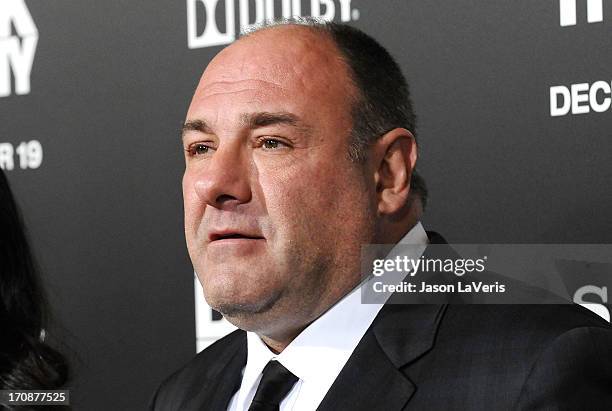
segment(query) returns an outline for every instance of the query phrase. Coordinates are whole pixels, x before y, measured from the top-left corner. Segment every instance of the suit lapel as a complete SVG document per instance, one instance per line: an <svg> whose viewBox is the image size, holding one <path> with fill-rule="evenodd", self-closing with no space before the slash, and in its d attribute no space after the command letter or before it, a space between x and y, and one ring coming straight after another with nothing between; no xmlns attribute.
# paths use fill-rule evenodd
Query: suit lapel
<svg viewBox="0 0 612 411"><path fill-rule="evenodd" d="M445 309L445 305L385 305L358 345L320 405L317 411L333 411L341 409L349 409L359 411L392 411L404 409L417 387L400 369L428 351L433 345L439 322Z"/></svg>
<svg viewBox="0 0 612 411"><path fill-rule="evenodd" d="M413 393L415 388L411 381L404 377L390 361L383 351L372 332L367 332L317 409L319 411L353 410L358 411L372 410L389 411L401 409Z"/></svg>
<svg viewBox="0 0 612 411"><path fill-rule="evenodd" d="M387 303L381 310L351 356L318 408L317 411L333 411L341 409L348 409L358 411L395 411L404 409L417 387L402 370L430 350L433 346L438 328L446 308L446 304L394 304ZM428 232L429 244L447 244L444 238L435 232ZM437 247L433 254L454 254L451 248ZM423 254L429 258L432 250L429 246ZM393 295L390 300L399 297L396 301L401 302L401 295Z"/></svg>

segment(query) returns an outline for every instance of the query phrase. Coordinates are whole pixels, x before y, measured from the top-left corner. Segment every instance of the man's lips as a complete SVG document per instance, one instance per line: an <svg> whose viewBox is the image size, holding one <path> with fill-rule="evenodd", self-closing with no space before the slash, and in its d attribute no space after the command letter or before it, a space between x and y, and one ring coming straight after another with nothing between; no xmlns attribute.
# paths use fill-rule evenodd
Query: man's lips
<svg viewBox="0 0 612 411"><path fill-rule="evenodd" d="M222 230L218 231L211 231L208 236L208 239L210 243L222 241L227 240L261 240L265 239L262 235L255 233L250 232L246 232L239 230Z"/></svg>

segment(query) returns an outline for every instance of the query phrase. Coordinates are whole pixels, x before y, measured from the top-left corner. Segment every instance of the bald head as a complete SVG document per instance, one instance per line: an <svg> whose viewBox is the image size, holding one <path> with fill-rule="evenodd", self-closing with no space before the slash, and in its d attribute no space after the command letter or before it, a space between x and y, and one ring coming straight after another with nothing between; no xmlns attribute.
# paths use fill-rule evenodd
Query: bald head
<svg viewBox="0 0 612 411"><path fill-rule="evenodd" d="M284 69L286 65L292 66L294 75L307 76L319 68L333 75L348 74L348 68L344 62L342 56L331 37L326 32L302 25L283 25L266 27L245 36L224 49L211 61L204 74L204 78L220 69L224 70L230 67L220 67L228 58L238 56L244 59L247 64L246 68L254 68L275 78L286 75ZM270 65L271 61L268 59L272 59L276 64Z"/></svg>

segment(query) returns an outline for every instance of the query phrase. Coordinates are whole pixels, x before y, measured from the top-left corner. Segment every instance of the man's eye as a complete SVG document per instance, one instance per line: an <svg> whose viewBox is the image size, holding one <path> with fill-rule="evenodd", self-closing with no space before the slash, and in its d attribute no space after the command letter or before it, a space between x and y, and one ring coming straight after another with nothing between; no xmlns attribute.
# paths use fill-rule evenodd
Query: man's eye
<svg viewBox="0 0 612 411"><path fill-rule="evenodd" d="M269 149L274 149L278 147L280 143L279 141L271 139L265 139L263 143L263 147Z"/></svg>
<svg viewBox="0 0 612 411"><path fill-rule="evenodd" d="M270 138L266 138L266 139L261 140L261 147L267 150L273 150L286 147L288 145L287 144L279 140Z"/></svg>
<svg viewBox="0 0 612 411"><path fill-rule="evenodd" d="M204 155L210 153L213 149L209 146L205 144L201 143L197 143L192 145L188 147L187 151L190 156L197 156Z"/></svg>

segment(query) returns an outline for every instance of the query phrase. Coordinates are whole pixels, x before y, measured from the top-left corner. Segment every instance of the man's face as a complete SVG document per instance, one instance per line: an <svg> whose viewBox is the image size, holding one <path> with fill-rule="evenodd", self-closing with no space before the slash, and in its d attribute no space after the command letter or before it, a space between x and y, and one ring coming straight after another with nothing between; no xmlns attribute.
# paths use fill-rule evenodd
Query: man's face
<svg viewBox="0 0 612 411"><path fill-rule="evenodd" d="M349 80L346 68L330 40L303 27L285 27L265 30L232 45L217 55L207 68L196 90L187 114L184 138L186 168L183 180L186 237L190 256L203 287L207 302L240 328L271 333L283 327L301 326L300 322L310 321L354 286L359 278L359 249L372 235L371 199L362 168L348 160L348 139L351 128L350 101L355 92Z"/></svg>

